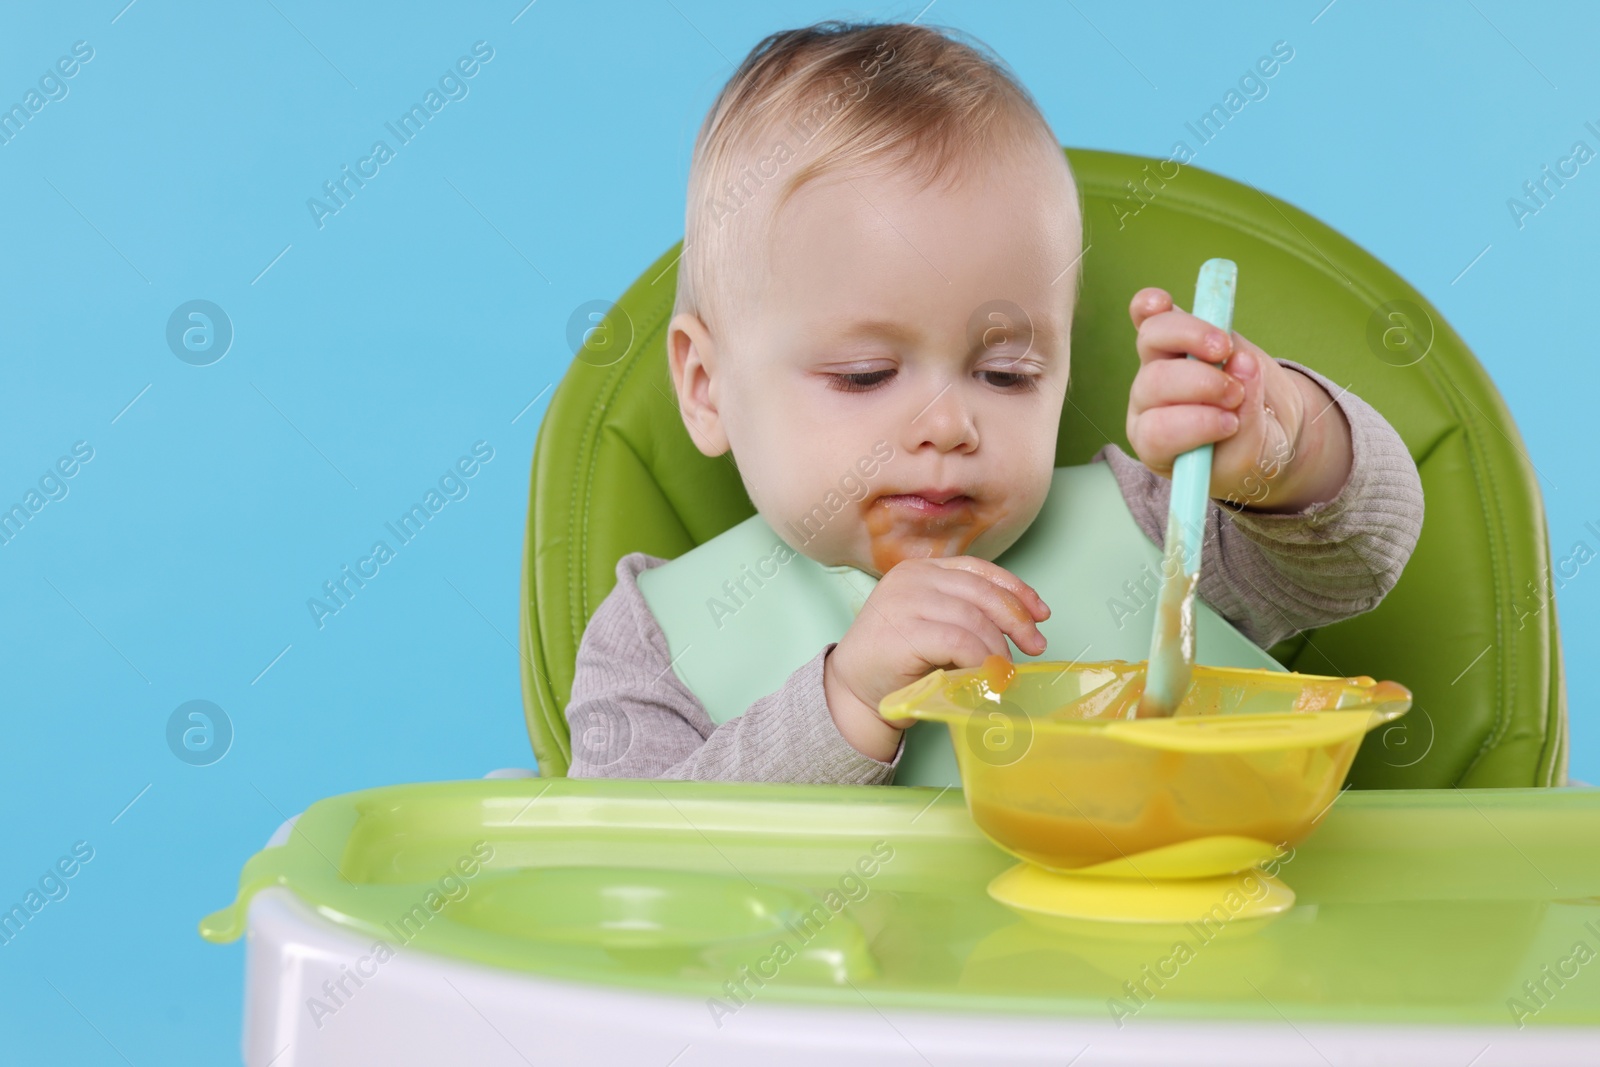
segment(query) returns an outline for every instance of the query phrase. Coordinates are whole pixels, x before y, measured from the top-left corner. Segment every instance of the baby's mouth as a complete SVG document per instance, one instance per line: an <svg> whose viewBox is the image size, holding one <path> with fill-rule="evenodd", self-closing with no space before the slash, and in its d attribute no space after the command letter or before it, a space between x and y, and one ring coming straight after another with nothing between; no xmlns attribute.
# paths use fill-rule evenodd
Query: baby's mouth
<svg viewBox="0 0 1600 1067"><path fill-rule="evenodd" d="M966 513L975 500L966 494L934 493L921 493L890 494L878 497L876 502L896 511L928 518L943 518Z"/></svg>
<svg viewBox="0 0 1600 1067"><path fill-rule="evenodd" d="M964 493L953 496L935 496L929 498L921 493L896 493L880 497L877 502L894 514L903 515L911 520L937 520L941 518L951 518L969 514L975 501Z"/></svg>
<svg viewBox="0 0 1600 1067"><path fill-rule="evenodd" d="M974 539L991 525L993 506L956 488L924 488L910 492L882 494L871 500L864 514L874 563L879 574L884 574L901 560L912 558L945 557L964 554Z"/></svg>

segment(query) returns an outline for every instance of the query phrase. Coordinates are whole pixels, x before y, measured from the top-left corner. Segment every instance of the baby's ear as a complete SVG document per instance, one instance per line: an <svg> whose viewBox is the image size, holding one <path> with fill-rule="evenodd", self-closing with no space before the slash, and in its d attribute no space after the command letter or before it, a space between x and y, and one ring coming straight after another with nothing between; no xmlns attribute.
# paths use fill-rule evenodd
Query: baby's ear
<svg viewBox="0 0 1600 1067"><path fill-rule="evenodd" d="M729 447L717 407L712 383L716 362L715 342L702 320L694 313L684 312L674 316L669 323L667 333L667 349L669 369L681 416L692 441L703 454L713 457L724 454Z"/></svg>

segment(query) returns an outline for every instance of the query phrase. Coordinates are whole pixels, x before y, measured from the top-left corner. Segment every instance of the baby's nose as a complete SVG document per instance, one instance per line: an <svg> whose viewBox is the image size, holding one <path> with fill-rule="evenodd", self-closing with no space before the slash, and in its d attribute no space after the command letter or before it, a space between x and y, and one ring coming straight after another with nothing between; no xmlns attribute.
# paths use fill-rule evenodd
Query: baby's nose
<svg viewBox="0 0 1600 1067"><path fill-rule="evenodd" d="M940 451L970 451L978 445L977 427L971 411L951 383L947 383L911 417L908 426L912 439L909 443L915 448L930 446Z"/></svg>

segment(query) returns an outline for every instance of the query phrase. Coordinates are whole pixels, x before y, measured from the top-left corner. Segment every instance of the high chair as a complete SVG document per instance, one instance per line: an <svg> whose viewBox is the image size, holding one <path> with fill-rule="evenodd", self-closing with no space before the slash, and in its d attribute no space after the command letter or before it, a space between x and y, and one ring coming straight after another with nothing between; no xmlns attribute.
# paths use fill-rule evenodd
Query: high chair
<svg viewBox="0 0 1600 1067"><path fill-rule="evenodd" d="M1283 641L1270 654L1298 673L1393 679L1413 691L1414 709L1368 736L1344 791L1317 817L1310 837L1238 872L1246 889L1287 870L1294 906L1261 914L1224 895L1200 923L1032 915L985 891L1017 862L977 828L961 789L570 778L566 705L583 629L630 550L673 558L753 514L733 465L695 450L676 411L663 351L678 251L670 249L634 283L577 355L552 399L536 444L523 571L521 645L525 715L542 776L390 786L324 799L288 823L245 865L236 902L200 922L213 942L248 936L243 1051L250 1067L315 1067L361 1063L762 1065L1219 1064L1600 1064L1600 982L1578 972L1600 962L1600 790L1566 785L1565 695L1538 476L1495 389L1471 353L1414 289L1349 241L1281 200L1190 166L1166 180L1159 160L1069 148L1084 203L1086 253L1057 465L1079 465L1120 432L1136 360L1127 304L1147 284L1184 294L1203 259L1232 258L1249 284L1234 326L1273 355L1297 359L1356 391L1395 424L1420 468L1427 502L1420 543L1398 585L1375 611Z"/></svg>

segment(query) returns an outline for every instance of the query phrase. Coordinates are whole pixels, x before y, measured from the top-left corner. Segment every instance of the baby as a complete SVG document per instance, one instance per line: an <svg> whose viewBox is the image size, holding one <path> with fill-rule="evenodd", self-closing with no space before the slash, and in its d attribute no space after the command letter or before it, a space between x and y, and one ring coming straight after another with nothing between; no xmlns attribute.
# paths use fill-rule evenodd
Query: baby
<svg viewBox="0 0 1600 1067"><path fill-rule="evenodd" d="M879 580L846 632L796 667L783 686L717 726L681 678L636 579L665 560L634 551L617 563L617 585L598 607L581 641L567 716L574 744L570 775L884 784L893 781L905 731L876 712L882 697L940 667L975 667L991 654L1045 653L1039 625L1052 611L1030 586L992 561L1019 539L1045 506L1068 379L1071 325L1083 252L1078 190L1057 139L1025 90L979 48L924 25L828 23L769 36L752 51L720 94L700 131L690 170L686 236L666 349L682 418L695 445L707 456L731 455L758 514L794 550L827 567L851 567ZM1202 599L1263 649L1291 634L1373 609L1397 580L1419 536L1423 506L1420 478L1400 437L1373 408L1307 367L1278 358L1183 311L1166 291L1146 287L1130 300L1140 366L1130 392L1125 430L1137 460L1110 443L1099 451L1144 535L1162 544L1174 457L1209 441L1214 447ZM840 476L876 455L869 491L818 529L801 527Z"/></svg>

